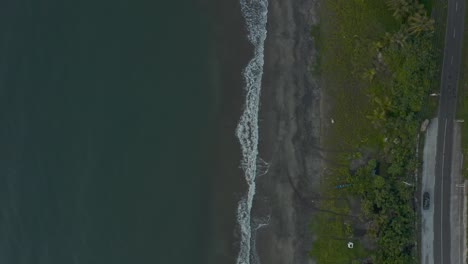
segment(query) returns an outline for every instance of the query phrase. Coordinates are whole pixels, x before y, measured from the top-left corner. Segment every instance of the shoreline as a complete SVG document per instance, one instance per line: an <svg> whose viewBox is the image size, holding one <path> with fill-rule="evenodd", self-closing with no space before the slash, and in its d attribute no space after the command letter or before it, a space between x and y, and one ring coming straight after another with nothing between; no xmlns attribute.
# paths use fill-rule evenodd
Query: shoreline
<svg viewBox="0 0 468 264"><path fill-rule="evenodd" d="M270 0L268 9L267 38L265 44L265 59L260 114L260 157L269 163L269 173L257 178L257 190L253 210L253 219L269 223L257 231L256 249L261 263L314 263L308 255L313 238L308 226L314 212L312 201L320 186L320 175L322 163L320 147L321 122L322 118L321 107L324 103L318 80L315 80L310 69L316 57L316 50L310 34L311 26L318 23L318 0L305 0L293 3L276 0ZM272 256L271 252L277 253Z"/></svg>

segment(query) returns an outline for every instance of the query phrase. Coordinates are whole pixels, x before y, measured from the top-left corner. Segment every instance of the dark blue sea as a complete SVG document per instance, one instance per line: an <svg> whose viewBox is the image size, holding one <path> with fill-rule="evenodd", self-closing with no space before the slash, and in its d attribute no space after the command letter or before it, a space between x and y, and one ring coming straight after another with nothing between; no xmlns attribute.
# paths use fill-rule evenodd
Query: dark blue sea
<svg viewBox="0 0 468 264"><path fill-rule="evenodd" d="M191 0L169 1L127 0L5 0L0 2L0 264L179 264L235 263L239 249L239 237L236 219L238 202L245 194L244 176L240 167L241 153L235 130L240 118L244 98L242 72L252 54L238 1Z"/></svg>

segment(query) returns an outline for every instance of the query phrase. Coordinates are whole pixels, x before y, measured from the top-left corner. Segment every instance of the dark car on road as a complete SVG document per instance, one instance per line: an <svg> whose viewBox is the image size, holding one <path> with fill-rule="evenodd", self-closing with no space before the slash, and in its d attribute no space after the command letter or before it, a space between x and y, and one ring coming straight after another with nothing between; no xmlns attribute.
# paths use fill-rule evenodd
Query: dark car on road
<svg viewBox="0 0 468 264"><path fill-rule="evenodd" d="M430 205L430 196L428 192L424 192L423 197L423 209L425 210L429 209Z"/></svg>

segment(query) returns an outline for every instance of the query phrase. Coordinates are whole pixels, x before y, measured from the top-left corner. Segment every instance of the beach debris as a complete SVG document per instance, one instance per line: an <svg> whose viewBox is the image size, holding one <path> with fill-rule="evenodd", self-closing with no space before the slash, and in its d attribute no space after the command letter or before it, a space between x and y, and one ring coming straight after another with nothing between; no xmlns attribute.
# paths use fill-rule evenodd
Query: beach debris
<svg viewBox="0 0 468 264"><path fill-rule="evenodd" d="M336 189L340 189L348 187L352 185L353 184L340 184L335 186Z"/></svg>
<svg viewBox="0 0 468 264"><path fill-rule="evenodd" d="M383 63L383 56L381 52L378 52L377 57L379 63Z"/></svg>
<svg viewBox="0 0 468 264"><path fill-rule="evenodd" d="M405 181L402 181L402 183L408 186L413 186L413 184L411 184Z"/></svg>

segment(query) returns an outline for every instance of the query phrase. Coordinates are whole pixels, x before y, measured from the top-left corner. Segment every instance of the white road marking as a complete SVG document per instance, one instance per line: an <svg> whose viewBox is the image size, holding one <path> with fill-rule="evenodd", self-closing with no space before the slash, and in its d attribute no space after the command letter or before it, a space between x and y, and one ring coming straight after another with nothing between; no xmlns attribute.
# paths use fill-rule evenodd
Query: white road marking
<svg viewBox="0 0 468 264"><path fill-rule="evenodd" d="M441 217L440 215L441 221L440 231L441 237L441 263L443 263L443 242L442 244L443 238L443 214L443 173L445 157L445 146L446 142L445 141L446 137L447 123L447 119L445 119L445 123L443 141L443 149L441 175Z"/></svg>
<svg viewBox="0 0 468 264"><path fill-rule="evenodd" d="M463 235L460 235L459 254L459 263L461 264L462 262L463 256L462 258L461 248ZM459 219L459 223L462 227L463 226L462 213L460 211L462 205L463 207L463 203L461 203L461 204L458 208ZM464 191L464 188L463 188L462 192ZM464 187L464 185L463 183L463 187Z"/></svg>
<svg viewBox="0 0 468 264"><path fill-rule="evenodd" d="M458 2L456 2L456 11L458 11Z"/></svg>
<svg viewBox="0 0 468 264"><path fill-rule="evenodd" d="M453 55L451 58L451 64L453 64Z"/></svg>

